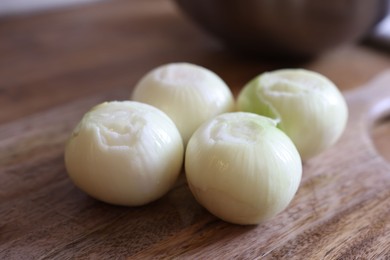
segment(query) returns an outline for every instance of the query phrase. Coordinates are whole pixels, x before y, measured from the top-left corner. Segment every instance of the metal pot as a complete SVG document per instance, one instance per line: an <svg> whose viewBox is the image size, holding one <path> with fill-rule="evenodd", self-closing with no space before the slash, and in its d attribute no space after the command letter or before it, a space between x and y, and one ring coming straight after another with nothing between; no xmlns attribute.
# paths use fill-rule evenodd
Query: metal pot
<svg viewBox="0 0 390 260"><path fill-rule="evenodd" d="M311 56L342 44L356 42L369 32L375 24L383 18L387 10L387 0L175 0L178 6L190 17L206 30L230 46L236 49L256 54L275 55Z"/></svg>

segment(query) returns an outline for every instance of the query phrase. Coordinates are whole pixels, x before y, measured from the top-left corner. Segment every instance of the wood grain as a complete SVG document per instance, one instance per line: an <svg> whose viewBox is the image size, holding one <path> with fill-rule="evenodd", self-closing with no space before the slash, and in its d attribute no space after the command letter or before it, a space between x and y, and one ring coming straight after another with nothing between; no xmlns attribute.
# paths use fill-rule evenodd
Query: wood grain
<svg viewBox="0 0 390 260"><path fill-rule="evenodd" d="M151 1L117 0L48 13L0 18L0 259L256 259L390 259L390 167L385 158L390 158L390 129L388 124L375 124L390 114L390 72L379 74L390 66L389 53L365 45L343 46L310 60L265 60L242 56L230 52L183 17L170 1L160 0ZM319 156L305 163L303 179L297 195L288 209L269 222L256 226L239 226L220 221L197 204L190 192L182 175L174 189L161 199L146 206L133 208L112 206L92 199L76 188L67 177L63 161L64 144L75 124L90 107L104 100L125 99L131 94L132 87L142 75L157 65L172 61L188 61L208 67L223 77L235 93L254 76L264 71L284 67L302 67L319 71L333 80L344 92L349 104L350 118L346 132L336 145Z"/></svg>

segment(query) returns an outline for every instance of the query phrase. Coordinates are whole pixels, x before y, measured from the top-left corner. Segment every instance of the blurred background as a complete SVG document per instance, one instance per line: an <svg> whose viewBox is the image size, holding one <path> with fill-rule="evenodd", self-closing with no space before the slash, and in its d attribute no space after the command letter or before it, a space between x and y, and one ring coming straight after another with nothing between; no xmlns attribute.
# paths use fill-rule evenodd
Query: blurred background
<svg viewBox="0 0 390 260"><path fill-rule="evenodd" d="M99 0L33 0L35 1L27 0L2 0L0 4L0 15L9 15L25 13L38 12L47 11L47 10L76 5L91 2Z"/></svg>
<svg viewBox="0 0 390 260"><path fill-rule="evenodd" d="M388 0L362 1L329 1L325 4L311 4L314 8L304 1L282 1L282 8L276 4L273 6L265 1L260 5L261 1L256 1L248 0L245 4L240 1L220 1L216 0L212 1L174 0L191 18L207 29L223 38L229 38L229 34L236 28L241 31L241 35L238 35L238 40L243 40L248 33L251 38L257 38L253 35L258 33L262 30L269 34L265 25L271 23L278 24L278 15L287 17L291 19L289 24L285 24L287 20L283 19L280 28L274 25L269 28L280 34L290 31L294 33L298 36L291 22L292 19L298 20L297 15L302 23L298 24L301 28L309 12L314 13L320 9L324 10L320 13L327 20L331 20L337 17L336 12L339 12L338 16L345 20L347 16L355 16L356 21L349 24L343 32L346 39L348 34L356 34L349 37L355 40L361 37L362 32L371 40L382 45L390 46L390 7ZM104 0L2 0L0 7L0 15L6 16L8 15L47 11L55 9L95 2ZM329 26L333 26L332 30L337 31L334 25L344 26L341 19L333 21L329 21ZM272 16L276 18L261 19L259 18L268 12L268 16ZM319 33L323 33L324 26L315 37L324 41ZM313 28L317 31L318 24L314 23ZM308 27L303 26L306 30L306 35L308 32ZM375 24L374 28L370 28L373 22ZM322 20L322 26L326 25ZM363 19L372 20L368 22ZM329 16L329 9L332 13ZM356 9L356 14L352 14ZM328 11L328 16L324 15ZM247 18L251 15L255 17ZM289 38L292 34L287 34ZM260 36L264 38L265 34ZM307 49L308 46L303 46ZM253 33L249 32L251 29Z"/></svg>

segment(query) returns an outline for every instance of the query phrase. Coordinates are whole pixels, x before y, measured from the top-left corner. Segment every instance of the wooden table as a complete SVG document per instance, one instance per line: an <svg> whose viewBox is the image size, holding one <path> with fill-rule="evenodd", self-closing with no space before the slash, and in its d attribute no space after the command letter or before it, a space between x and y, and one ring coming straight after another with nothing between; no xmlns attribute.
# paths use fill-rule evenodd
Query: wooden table
<svg viewBox="0 0 390 260"><path fill-rule="evenodd" d="M174 189L160 200L142 207L129 208L108 205L92 199L76 188L67 177L63 161L64 144L75 124L90 107L104 100L127 99L135 83L149 70L164 63L179 61L195 63L211 69L222 77L236 94L247 81L263 71L288 67L302 67L320 72L333 80L343 92L353 90L374 78L377 74L390 67L390 52L365 45L343 46L310 60L269 60L245 57L232 53L200 30L180 13L172 2L167 0L118 0L97 3L59 11L0 18L0 259L63 259L72 258L115 259L184 258L207 259L252 258L288 259L390 259L390 171L383 159L364 144L346 137L335 147L304 165L304 176L298 194L288 209L269 222L256 226L237 226L218 220L196 203L182 177ZM369 135L385 158L390 159L390 123L383 123L368 129ZM352 135L359 124L351 124L346 130ZM361 107L351 97L353 111ZM345 149L351 152L339 154L337 150Z"/></svg>

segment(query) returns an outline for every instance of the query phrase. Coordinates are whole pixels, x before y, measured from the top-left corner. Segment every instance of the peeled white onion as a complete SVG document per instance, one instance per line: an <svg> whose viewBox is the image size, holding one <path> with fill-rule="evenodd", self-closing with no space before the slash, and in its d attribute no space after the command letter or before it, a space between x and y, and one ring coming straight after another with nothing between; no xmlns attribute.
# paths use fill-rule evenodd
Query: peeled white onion
<svg viewBox="0 0 390 260"><path fill-rule="evenodd" d="M182 165L184 149L181 137L175 125L169 117L161 111L149 105L131 101L117 102L113 101L100 104L85 114L82 120L74 130L66 146L65 153L65 164L69 176L77 186L91 196L108 203L131 206L143 205L161 197L172 187L180 172Z"/></svg>
<svg viewBox="0 0 390 260"><path fill-rule="evenodd" d="M165 112L176 124L182 136L184 144L186 144L191 135L201 123L221 113L233 111L234 107L234 99L231 91L222 79L213 72L205 68L195 65L187 63L170 63L159 67L146 74L136 85L131 98L136 101L143 102L154 106Z"/></svg>
<svg viewBox="0 0 390 260"><path fill-rule="evenodd" d="M189 141L186 149L185 162L186 175L189 186L197 201L217 217L229 222L239 224L257 224L271 218L286 208L293 198L299 186L302 173L302 165L298 151L288 136L276 127L274 120L254 114L242 112L234 112L220 115L208 121L198 128Z"/></svg>
<svg viewBox="0 0 390 260"><path fill-rule="evenodd" d="M348 114L347 106L345 100L339 90L329 79L318 73L302 69L284 69L271 72L263 73L248 83L239 94L237 102L238 110L256 113L262 115L272 118L278 121L278 127L290 137L296 146L303 160L307 160L320 153L335 143L344 131L346 125Z"/></svg>

